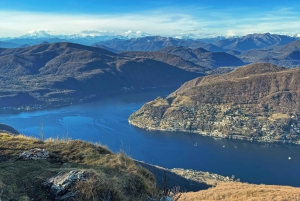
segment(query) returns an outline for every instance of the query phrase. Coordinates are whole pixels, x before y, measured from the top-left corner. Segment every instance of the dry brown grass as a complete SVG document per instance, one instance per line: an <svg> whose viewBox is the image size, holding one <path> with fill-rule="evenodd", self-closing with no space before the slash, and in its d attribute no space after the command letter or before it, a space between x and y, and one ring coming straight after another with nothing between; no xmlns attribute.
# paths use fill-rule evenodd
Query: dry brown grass
<svg viewBox="0 0 300 201"><path fill-rule="evenodd" d="M194 101L192 101L192 99L188 96L182 96L178 95L172 102L171 106L177 106L186 105L191 106L189 105L194 105Z"/></svg>
<svg viewBox="0 0 300 201"><path fill-rule="evenodd" d="M163 106L169 106L169 104L167 100L166 99L158 98L156 100L155 98L155 103L153 105L154 107Z"/></svg>
<svg viewBox="0 0 300 201"><path fill-rule="evenodd" d="M287 114L277 113L272 114L269 118L269 120L274 121L278 120L279 119L287 119L291 117Z"/></svg>
<svg viewBox="0 0 300 201"><path fill-rule="evenodd" d="M135 165L134 161L123 153L115 154L102 145L88 143L83 141L66 139L65 140L53 139L42 141L32 137L28 137L20 135L15 136L4 133L0 133L0 193L3 189L3 194L0 198L0 200L4 201L12 199L21 200L29 200L33 198L36 200L48 200L47 196L49 193L41 188L41 183L59 172L66 172L76 169L85 170L88 174L88 180L80 182L76 185L76 189L81 192L76 200L103 200L108 193L110 193L113 201L143 200L148 195L157 194L156 183L155 177L147 170L139 166ZM26 161L17 160L20 153L34 148L46 149L50 152L48 160Z"/></svg>
<svg viewBox="0 0 300 201"><path fill-rule="evenodd" d="M300 188L291 187L285 186L263 185L257 185L244 183L232 182L228 182L226 183L219 183L216 187L201 191L197 192L191 192L183 194L179 200L180 201L300 201Z"/></svg>

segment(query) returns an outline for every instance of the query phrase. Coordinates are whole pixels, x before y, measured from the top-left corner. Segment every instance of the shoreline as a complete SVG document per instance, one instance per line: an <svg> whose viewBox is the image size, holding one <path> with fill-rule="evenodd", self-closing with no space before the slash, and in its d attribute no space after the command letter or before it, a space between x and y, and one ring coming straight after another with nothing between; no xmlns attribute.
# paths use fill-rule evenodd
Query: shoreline
<svg viewBox="0 0 300 201"><path fill-rule="evenodd" d="M201 136L210 137L214 139L221 139L237 141L244 141L262 143L269 144L288 145L296 145L296 146L300 145L300 142L294 141L273 140L266 140L260 139L250 138L246 136L241 136L231 135L224 137L208 134L207 135L208 132L205 133L205 131L197 131L183 130L177 129L179 130L172 130L149 127L146 127L140 126L136 123L132 122L129 118L127 122L131 125L140 129L142 129L150 131L154 131L171 132L176 132L193 133L201 135Z"/></svg>
<svg viewBox="0 0 300 201"><path fill-rule="evenodd" d="M230 176L225 176L218 174L206 171L202 171L198 170L181 168L166 168L156 165L143 162L145 161L140 161L133 159L136 163L141 165L151 171L151 168L160 169L158 170L167 171L171 173L174 173L179 176L186 179L191 182L206 183L206 184L211 186L215 186L219 183L224 182L240 182L240 178L235 178L234 174Z"/></svg>
<svg viewBox="0 0 300 201"><path fill-rule="evenodd" d="M44 110L48 110L57 109L70 106L83 104L87 103L100 101L108 98L112 98L117 96L143 93L147 92L164 90L171 89L173 90L178 88L179 86L175 85L177 86L169 86L153 87L138 89L133 89L122 91L97 94L87 96L80 99L76 102L75 103L71 102L70 103L54 105L41 105L31 106L25 105L16 107L15 106L13 110L11 106L6 109L2 109L5 108L0 106L0 114L18 114L24 112L32 112Z"/></svg>

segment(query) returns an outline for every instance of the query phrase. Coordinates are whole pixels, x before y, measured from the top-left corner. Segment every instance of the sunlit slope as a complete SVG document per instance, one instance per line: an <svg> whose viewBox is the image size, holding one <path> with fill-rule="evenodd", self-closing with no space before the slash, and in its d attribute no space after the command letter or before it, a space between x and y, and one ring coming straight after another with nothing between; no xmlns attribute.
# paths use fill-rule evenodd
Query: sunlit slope
<svg viewBox="0 0 300 201"><path fill-rule="evenodd" d="M271 142L285 142L298 143L300 128L300 118L299 114L300 110L300 69L287 69L270 64L264 63L259 63L239 68L232 72L227 74L210 76L195 79L185 83L181 87L166 98L159 98L147 103L139 110L130 116L129 122L134 125L141 128L159 130L182 131L193 132L214 137L240 139Z"/></svg>

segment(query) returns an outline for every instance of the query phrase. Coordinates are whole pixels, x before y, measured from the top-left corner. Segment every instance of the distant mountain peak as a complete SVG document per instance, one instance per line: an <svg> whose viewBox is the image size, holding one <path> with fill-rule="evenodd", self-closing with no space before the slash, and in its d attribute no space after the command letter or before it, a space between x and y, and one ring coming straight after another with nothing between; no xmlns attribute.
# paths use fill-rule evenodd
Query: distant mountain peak
<svg viewBox="0 0 300 201"><path fill-rule="evenodd" d="M22 36L19 37L21 38L48 38L53 36L51 35L46 31L48 30L32 30L30 31L26 34Z"/></svg>
<svg viewBox="0 0 300 201"><path fill-rule="evenodd" d="M268 33L261 33L263 34L257 33L252 33L254 34L249 34L245 36L240 37L221 40L214 43L213 44L217 46L225 49L237 51L241 52L246 51L252 49L260 49L262 48L287 44L296 40L296 38L291 36L274 34Z"/></svg>
<svg viewBox="0 0 300 201"><path fill-rule="evenodd" d="M45 41L42 42L42 43L39 44L49 44L49 42Z"/></svg>

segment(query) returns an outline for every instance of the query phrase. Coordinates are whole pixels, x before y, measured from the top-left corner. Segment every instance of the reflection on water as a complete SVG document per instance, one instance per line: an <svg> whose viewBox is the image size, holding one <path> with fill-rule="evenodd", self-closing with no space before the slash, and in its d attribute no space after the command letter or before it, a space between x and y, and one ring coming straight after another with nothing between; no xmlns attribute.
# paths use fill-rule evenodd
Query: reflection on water
<svg viewBox="0 0 300 201"><path fill-rule="evenodd" d="M300 159L299 155L300 151L300 146L269 145L256 143L215 139L190 133L147 131L130 126L127 119L130 114L138 109L146 102L160 96L167 96L173 89L168 90L159 90L113 97L96 102L50 110L47 110L9 115L0 115L1 122L11 125L26 135L38 136L41 122L43 121L45 137L70 137L73 139L80 139L95 142L100 142L116 152L123 150L129 155L136 159L168 168L179 167L213 172L229 176L234 175L242 181L257 183L275 184L300 186Z"/></svg>

